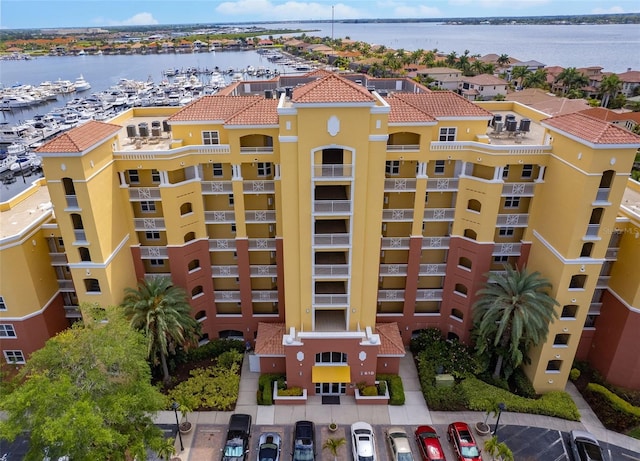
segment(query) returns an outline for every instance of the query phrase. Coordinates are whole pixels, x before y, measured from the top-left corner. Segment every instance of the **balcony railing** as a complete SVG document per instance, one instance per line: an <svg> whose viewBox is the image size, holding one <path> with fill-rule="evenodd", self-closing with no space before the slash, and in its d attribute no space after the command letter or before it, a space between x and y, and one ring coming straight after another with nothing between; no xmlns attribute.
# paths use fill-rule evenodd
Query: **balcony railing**
<svg viewBox="0 0 640 461"><path fill-rule="evenodd" d="M438 191L442 192L447 191L458 191L459 178L434 178L427 180L427 192Z"/></svg>
<svg viewBox="0 0 640 461"><path fill-rule="evenodd" d="M418 289L416 293L416 301L442 301L443 290L441 289Z"/></svg>
<svg viewBox="0 0 640 461"><path fill-rule="evenodd" d="M313 297L313 301L314 305L333 306L347 306L349 298L347 294L315 294Z"/></svg>
<svg viewBox="0 0 640 461"><path fill-rule="evenodd" d="M378 302L404 302L405 290L378 290Z"/></svg>
<svg viewBox="0 0 640 461"><path fill-rule="evenodd" d="M67 257L65 253L49 253L50 258L52 266L63 266L68 264L68 262Z"/></svg>
<svg viewBox="0 0 640 461"><path fill-rule="evenodd" d="M79 308L79 306L73 305L64 305L65 314L65 318L80 318L82 317L81 312Z"/></svg>
<svg viewBox="0 0 640 461"><path fill-rule="evenodd" d="M235 223L235 213L232 211L205 211L205 224L218 224Z"/></svg>
<svg viewBox="0 0 640 461"><path fill-rule="evenodd" d="M159 230L166 230L164 218L134 218L134 225L136 231Z"/></svg>
<svg viewBox="0 0 640 461"><path fill-rule="evenodd" d="M423 218L425 222L432 221L454 221L455 209L453 208L426 208L424 211L424 218Z"/></svg>
<svg viewBox="0 0 640 461"><path fill-rule="evenodd" d="M278 302L278 290L252 290L251 294L252 298L252 302Z"/></svg>
<svg viewBox="0 0 640 461"><path fill-rule="evenodd" d="M222 155L231 153L230 145L226 144L214 144L210 145L192 145L184 146L179 148L163 150L143 151L118 151L114 152L114 158L121 160L149 160L173 158L181 154L200 155L206 156L213 155Z"/></svg>
<svg viewBox="0 0 640 461"><path fill-rule="evenodd" d="M62 279L61 280L57 280L60 291L69 292L75 292L75 288L74 284L72 280L68 280Z"/></svg>
<svg viewBox="0 0 640 461"><path fill-rule="evenodd" d="M595 202L602 203L608 203L608 200L610 192L610 188L599 188L597 191L596 195Z"/></svg>
<svg viewBox="0 0 640 461"><path fill-rule="evenodd" d="M333 247L342 246L350 246L350 234L344 233L339 233L337 234L314 234L313 241L314 239L314 245L319 246L329 246Z"/></svg>
<svg viewBox="0 0 640 461"><path fill-rule="evenodd" d="M277 266L273 265L250 265L250 277L277 277Z"/></svg>
<svg viewBox="0 0 640 461"><path fill-rule="evenodd" d="M619 252L619 248L608 248L606 251L605 255L605 259L610 260L617 260L618 252Z"/></svg>
<svg viewBox="0 0 640 461"><path fill-rule="evenodd" d="M209 251L213 252L216 251L236 251L236 243L235 239L209 239Z"/></svg>
<svg viewBox="0 0 640 461"><path fill-rule="evenodd" d="M140 246L141 259L168 259L168 251L166 247L152 246Z"/></svg>
<svg viewBox="0 0 640 461"><path fill-rule="evenodd" d="M227 195L233 193L232 181L202 181L201 183L202 195Z"/></svg>
<svg viewBox="0 0 640 461"><path fill-rule="evenodd" d="M407 276L407 264L380 264L379 275L381 276Z"/></svg>
<svg viewBox="0 0 640 461"><path fill-rule="evenodd" d="M212 265L211 267L212 277L226 278L224 277L234 278L238 276L239 274L237 265Z"/></svg>
<svg viewBox="0 0 640 461"><path fill-rule="evenodd" d="M387 144L387 152L395 152L402 151L400 152L409 151L419 151L420 149L420 145L418 144Z"/></svg>
<svg viewBox="0 0 640 461"><path fill-rule="evenodd" d="M416 179L412 178L385 178L384 189L385 192L405 192L403 191L411 192L416 190Z"/></svg>
<svg viewBox="0 0 640 461"><path fill-rule="evenodd" d="M589 307L588 315L600 315L601 311L601 306L602 308L603 303L591 303Z"/></svg>
<svg viewBox="0 0 640 461"><path fill-rule="evenodd" d="M440 264L420 264L419 269L419 276L442 276L446 275L446 264L442 263Z"/></svg>
<svg viewBox="0 0 640 461"><path fill-rule="evenodd" d="M65 195L66 200L67 204L67 208L72 208L76 209L79 208L78 200L76 195Z"/></svg>
<svg viewBox="0 0 640 461"><path fill-rule="evenodd" d="M275 151L274 150L273 146L241 146L239 151L243 154L271 154Z"/></svg>
<svg viewBox="0 0 640 461"><path fill-rule="evenodd" d="M243 181L243 192L248 194L255 193L275 193L275 180L254 180L252 181Z"/></svg>
<svg viewBox="0 0 640 461"><path fill-rule="evenodd" d="M348 277L350 272L350 266L346 264L336 264L332 265L320 264L313 264L313 275L316 277L325 277L332 278L339 277L341 278Z"/></svg>
<svg viewBox="0 0 640 461"><path fill-rule="evenodd" d="M533 196L536 184L534 183L504 183L502 190L502 196Z"/></svg>
<svg viewBox="0 0 640 461"><path fill-rule="evenodd" d="M161 195L159 187L129 187L129 200L132 201L158 200L161 200Z"/></svg>
<svg viewBox="0 0 640 461"><path fill-rule="evenodd" d="M410 245L410 238L404 237L382 237L381 242L381 250L408 250Z"/></svg>
<svg viewBox="0 0 640 461"><path fill-rule="evenodd" d="M84 230L85 229L74 229L74 234L76 243L77 242L85 242L87 241L86 234Z"/></svg>
<svg viewBox="0 0 640 461"><path fill-rule="evenodd" d="M450 237L446 236L440 237L423 237L422 242L422 249L448 249L450 242Z"/></svg>
<svg viewBox="0 0 640 461"><path fill-rule="evenodd" d="M248 239L248 247L249 251L254 251L269 250L271 251L276 250L276 238L271 238L257 239Z"/></svg>
<svg viewBox="0 0 640 461"><path fill-rule="evenodd" d="M351 213L351 208L352 202L349 200L314 200L314 212L317 214L333 215L346 214Z"/></svg>
<svg viewBox="0 0 640 461"><path fill-rule="evenodd" d="M521 213L519 214L499 214L497 218L496 227L526 227L528 224L529 215L526 213Z"/></svg>
<svg viewBox="0 0 640 461"><path fill-rule="evenodd" d="M245 210L245 219L246 223L276 223L276 210Z"/></svg>
<svg viewBox="0 0 640 461"><path fill-rule="evenodd" d="M241 298L240 291L214 291L214 299L216 303L224 303L229 302L234 303L241 302Z"/></svg>
<svg viewBox="0 0 640 461"><path fill-rule="evenodd" d="M500 243L496 244L492 253L493 256L519 256L521 253L521 243L513 242L506 242L504 243Z"/></svg>
<svg viewBox="0 0 640 461"><path fill-rule="evenodd" d="M326 164L324 165L314 165L313 172L314 178L351 178L353 175L353 170L352 165L348 164Z"/></svg>
<svg viewBox="0 0 640 461"><path fill-rule="evenodd" d="M413 209L384 209L383 211L382 220L392 222L409 222L413 221Z"/></svg>

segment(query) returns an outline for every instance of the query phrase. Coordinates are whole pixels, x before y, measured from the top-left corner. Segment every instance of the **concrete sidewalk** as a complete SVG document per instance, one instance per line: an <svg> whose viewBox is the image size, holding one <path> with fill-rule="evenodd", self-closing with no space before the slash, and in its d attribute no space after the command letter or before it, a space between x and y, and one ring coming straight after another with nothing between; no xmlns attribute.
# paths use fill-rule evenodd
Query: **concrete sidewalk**
<svg viewBox="0 0 640 461"><path fill-rule="evenodd" d="M320 396L310 396L305 405L287 405L257 406L256 401L259 373L249 371L249 360L244 360L240 385L239 397L234 412L194 412L189 415L189 419L197 429L197 425L220 425L227 426L231 413L246 413L252 416L253 424L269 426L293 425L297 420L310 420L320 425L332 422L345 425L358 421L366 421L373 425L447 425L454 421L464 421L470 424L484 420L485 414L481 412L443 412L429 411L421 391L418 377L411 352L407 352L400 365L400 375L402 379L406 398L404 406L357 405L353 396L340 396L340 405L323 405ZM566 390L576 403L581 415L581 423L545 416L517 413L503 412L500 421L501 427L509 425L538 427L567 432L575 429L590 431L600 440L635 452L640 453L640 441L605 429L596 416L572 383L568 383ZM174 412L158 412L155 422L159 424L175 424L176 420ZM182 436L185 449L180 455L183 461L189 460L189 452L195 431ZM495 425L495 418L491 418L487 423Z"/></svg>

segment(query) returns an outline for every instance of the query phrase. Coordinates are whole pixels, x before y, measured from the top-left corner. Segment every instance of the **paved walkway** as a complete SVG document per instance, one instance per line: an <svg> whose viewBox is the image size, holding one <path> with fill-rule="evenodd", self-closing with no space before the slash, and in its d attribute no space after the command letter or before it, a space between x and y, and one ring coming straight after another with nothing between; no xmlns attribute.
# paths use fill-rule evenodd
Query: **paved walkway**
<svg viewBox="0 0 640 461"><path fill-rule="evenodd" d="M373 425L419 425L423 424L444 425L454 421L464 421L471 423L484 420L485 414L481 412L438 412L429 410L422 394L412 354L408 352L399 365L406 398L404 406L357 405L353 396L341 396L341 405L322 405L320 396L310 396L305 405L284 405L260 406L256 405L259 373L249 371L249 360L244 360L240 385L239 397L236 406L235 413L244 413L252 415L254 425L293 425L295 421L307 419L319 424L334 422L347 425L357 421L366 421ZM640 453L640 441L605 429L573 384L569 382L566 389L576 403L582 417L581 422L574 422L546 416L517 413L503 412L500 421L500 425L528 426L545 428L566 432L576 429L592 432L599 440ZM183 461L189 460L189 453L198 425L226 425L232 412L195 412L189 415L189 420L196 425L196 430L182 436L185 449L180 455ZM155 420L156 424L176 424L174 411L159 412ZM496 419L490 419L488 423L493 424Z"/></svg>

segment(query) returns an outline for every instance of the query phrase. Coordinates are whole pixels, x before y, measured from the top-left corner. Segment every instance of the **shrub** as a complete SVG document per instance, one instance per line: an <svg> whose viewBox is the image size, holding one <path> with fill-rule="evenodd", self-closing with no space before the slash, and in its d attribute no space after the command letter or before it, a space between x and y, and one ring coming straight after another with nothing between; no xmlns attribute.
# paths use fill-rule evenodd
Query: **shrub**
<svg viewBox="0 0 640 461"><path fill-rule="evenodd" d="M365 396L371 397L372 396L378 396L378 390L376 386L374 385L368 385L370 386L366 386L361 389L359 389L360 395Z"/></svg>
<svg viewBox="0 0 640 461"><path fill-rule="evenodd" d="M219 366L195 369L190 372L191 377L168 392L168 400L177 402L182 406L187 407L195 411L209 410L224 411L231 410L238 397L240 378L238 365L234 364L228 368L223 368Z"/></svg>
<svg viewBox="0 0 640 461"><path fill-rule="evenodd" d="M531 382L524 372L521 368L517 368L514 372L511 377L511 381L513 385L513 390L515 394L524 397L533 399L538 397L536 391Z"/></svg>
<svg viewBox="0 0 640 461"><path fill-rule="evenodd" d="M273 405L273 382L276 381L281 380L284 382L285 377L281 374L262 374L258 380L258 393L261 397L257 401L258 405Z"/></svg>
<svg viewBox="0 0 640 461"><path fill-rule="evenodd" d="M572 368L569 375L570 380L574 382L577 381L581 374L581 372L580 370L576 368Z"/></svg>
<svg viewBox="0 0 640 461"><path fill-rule="evenodd" d="M388 387L389 393L389 405L404 405L405 401L405 396L404 389L401 377L399 375L391 374L380 374L382 375L377 375L376 380L381 381L386 381Z"/></svg>
<svg viewBox="0 0 640 461"><path fill-rule="evenodd" d="M441 387L431 387L425 394L425 399L427 402L429 408L435 411L459 411L467 409L467 403L464 394L459 391L459 385L455 384L453 388Z"/></svg>
<svg viewBox="0 0 640 461"><path fill-rule="evenodd" d="M186 354L186 361L197 361L216 358L224 352L235 350L243 354L245 348L242 341L238 340L215 339L202 346L194 349L190 349Z"/></svg>
<svg viewBox="0 0 640 461"><path fill-rule="evenodd" d="M421 332L416 336L411 338L410 343L410 350L415 353L429 349L435 344L437 344L443 341L442 333L439 329L435 328L430 328L419 331Z"/></svg>
<svg viewBox="0 0 640 461"><path fill-rule="evenodd" d="M614 409L626 414L640 419L640 407L633 406L633 405L618 396L603 386L593 383L589 383L587 387L588 390L600 394L606 398Z"/></svg>
<svg viewBox="0 0 640 461"><path fill-rule="evenodd" d="M230 350L221 353L217 358L217 364L224 368L228 368L235 364L241 364L244 357L242 353L236 350Z"/></svg>
<svg viewBox="0 0 640 461"><path fill-rule="evenodd" d="M386 392L387 388L386 381L380 381L378 384L377 388L378 392L378 395L383 396L387 393Z"/></svg>
<svg viewBox="0 0 640 461"><path fill-rule="evenodd" d="M290 388L282 389L279 388L277 392L278 396L302 396L303 394L303 389L300 387L295 387L295 386Z"/></svg>

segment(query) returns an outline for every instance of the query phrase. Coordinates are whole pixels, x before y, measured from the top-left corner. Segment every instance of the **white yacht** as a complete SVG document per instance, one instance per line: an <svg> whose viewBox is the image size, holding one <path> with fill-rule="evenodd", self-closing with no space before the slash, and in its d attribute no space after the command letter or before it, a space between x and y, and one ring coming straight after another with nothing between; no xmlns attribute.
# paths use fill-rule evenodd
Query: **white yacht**
<svg viewBox="0 0 640 461"><path fill-rule="evenodd" d="M75 80L75 81L74 85L77 92L78 91L79 92L88 90L91 88L91 84L85 80L82 74Z"/></svg>

